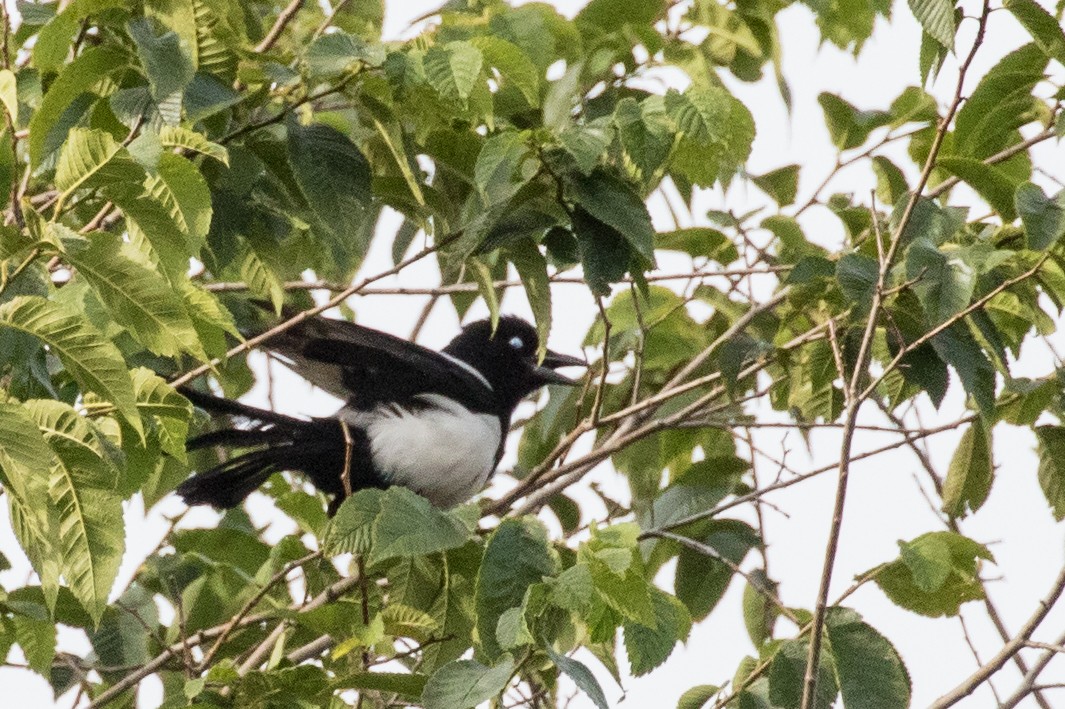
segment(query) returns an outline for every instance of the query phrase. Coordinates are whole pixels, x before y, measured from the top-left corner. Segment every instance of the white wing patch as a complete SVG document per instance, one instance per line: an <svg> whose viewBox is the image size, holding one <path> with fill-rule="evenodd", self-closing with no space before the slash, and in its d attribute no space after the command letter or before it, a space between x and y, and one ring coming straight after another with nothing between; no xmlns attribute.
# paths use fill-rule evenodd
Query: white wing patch
<svg viewBox="0 0 1065 709"><path fill-rule="evenodd" d="M342 417L365 430L369 439L374 462L388 483L405 486L429 499L435 506L446 509L468 500L483 488L496 465L495 458L502 436L499 418L495 415L474 413L447 397L437 394L425 394L415 397L428 406L413 411L391 404L384 404L368 412L343 411Z"/></svg>

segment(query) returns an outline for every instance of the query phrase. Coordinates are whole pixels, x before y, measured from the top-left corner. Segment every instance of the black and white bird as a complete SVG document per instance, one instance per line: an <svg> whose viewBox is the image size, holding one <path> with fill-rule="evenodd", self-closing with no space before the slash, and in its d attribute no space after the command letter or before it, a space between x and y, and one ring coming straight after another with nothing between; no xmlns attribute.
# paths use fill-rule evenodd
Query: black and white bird
<svg viewBox="0 0 1065 709"><path fill-rule="evenodd" d="M177 490L188 504L210 504L221 509L236 506L275 472L292 471L304 474L320 491L333 496L328 512L334 513L349 491L402 485L426 497L435 507L448 508L467 500L481 490L498 465L513 411L522 399L547 384L574 384L555 368L586 365L583 360L547 350L542 362L537 362L538 338L534 327L518 317L503 316L494 332L487 319L469 324L440 352L355 323L318 317L308 319L273 338L264 345L301 377L347 403L331 417L302 419L259 409L187 388L181 390L194 404L214 414L226 414L244 421L241 427L215 430L189 440L189 450L215 446L250 449L186 480Z"/></svg>

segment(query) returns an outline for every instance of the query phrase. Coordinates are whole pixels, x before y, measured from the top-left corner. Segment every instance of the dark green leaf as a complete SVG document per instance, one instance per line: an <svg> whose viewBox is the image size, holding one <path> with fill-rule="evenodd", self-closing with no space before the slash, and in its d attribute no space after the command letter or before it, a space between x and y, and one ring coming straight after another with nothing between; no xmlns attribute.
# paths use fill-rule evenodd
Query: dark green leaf
<svg viewBox="0 0 1065 709"><path fill-rule="evenodd" d="M840 97L826 92L819 95L818 100L825 115L826 124L834 145L841 150L856 148L864 143L872 130L890 124L891 114L884 111L862 111Z"/></svg>
<svg viewBox="0 0 1065 709"><path fill-rule="evenodd" d="M1045 425L1036 427L1035 431L1039 444L1039 482L1056 520L1065 519L1065 427Z"/></svg>
<svg viewBox="0 0 1065 709"><path fill-rule="evenodd" d="M579 206L597 220L607 225L625 238L636 252L642 256L650 263L654 263L654 230L645 204L628 183L600 169L587 177L579 176L572 180L569 185L575 200Z"/></svg>
<svg viewBox="0 0 1065 709"><path fill-rule="evenodd" d="M149 82L152 96L158 104L163 104L177 94L180 102L180 95L192 80L195 69L187 54L182 49L178 35L173 30L157 35L151 21L147 18L140 18L129 22L127 26L130 36L134 41ZM177 124L181 117L179 112L172 120L166 120L171 124Z"/></svg>
<svg viewBox="0 0 1065 709"><path fill-rule="evenodd" d="M309 74L313 76L326 76L344 73L358 63L370 66L379 66L384 62L386 54L383 45L369 44L360 38L343 31L336 31L319 37L311 43L304 54L304 58Z"/></svg>
<svg viewBox="0 0 1065 709"><path fill-rule="evenodd" d="M772 702L772 706L784 709L800 709L803 692L804 677L809 651L809 642L789 639L781 642L772 660L768 675L769 683L769 698ZM817 669L816 690L813 705L816 709L831 709L839 689L831 655L823 648Z"/></svg>
<svg viewBox="0 0 1065 709"><path fill-rule="evenodd" d="M500 618L506 610L521 606L526 590L529 586L557 573L559 560L549 543L546 530L539 522L532 518L504 519L488 539L476 583L475 604L477 611L477 627L482 654L491 659L498 659L502 654L495 632Z"/></svg>
<svg viewBox="0 0 1065 709"><path fill-rule="evenodd" d="M458 547L468 540L472 530L454 514L442 511L434 507L423 497L401 486L393 486L384 492L380 500L380 510L373 529L374 543L367 560L372 564L391 558L428 554Z"/></svg>
<svg viewBox="0 0 1065 709"><path fill-rule="evenodd" d="M546 260L534 241L526 239L514 243L507 248L507 256L514 265L523 284L535 320L539 344L537 356L542 359L547 349L547 342L552 323L551 291Z"/></svg>
<svg viewBox="0 0 1065 709"><path fill-rule="evenodd" d="M871 305L879 275L879 266L874 258L855 253L843 255L837 264L836 275L842 291L847 298L867 310Z"/></svg>
<svg viewBox="0 0 1065 709"><path fill-rule="evenodd" d="M994 561L992 555L983 545L953 532L933 532L922 535L911 542L899 542L901 553L900 558L871 571L875 581L885 593L896 605L920 614L933 617L957 615L961 603L984 598L984 588L978 576L980 560Z"/></svg>
<svg viewBox="0 0 1065 709"><path fill-rule="evenodd" d="M1028 181L1018 186L1014 196L1015 206L1024 226L1028 248L1043 251L1054 245L1065 233L1065 208L1054 199L1047 198L1040 187Z"/></svg>
<svg viewBox="0 0 1065 709"><path fill-rule="evenodd" d="M1007 0L1004 5L1024 27L1043 51L1049 56L1061 63L1065 64L1065 34L1058 20L1040 5L1032 0Z"/></svg>
<svg viewBox="0 0 1065 709"><path fill-rule="evenodd" d="M866 623L852 610L840 607L829 608L826 618L826 628L840 689L846 709L908 709L911 699L911 681L903 660L890 641Z"/></svg>
<svg viewBox="0 0 1065 709"><path fill-rule="evenodd" d="M957 323L932 338L931 343L938 357L953 367L967 393L972 397L978 408L985 416L990 416L994 409L996 379L994 367L973 336L963 323Z"/></svg>
<svg viewBox="0 0 1065 709"><path fill-rule="evenodd" d="M925 33L936 40L942 46L949 49L953 48L955 30L954 4L948 0L909 0L909 5L915 17L921 25Z"/></svg>
<svg viewBox="0 0 1065 709"><path fill-rule="evenodd" d="M973 296L977 275L973 268L960 257L957 250L948 248L938 249L930 242L924 239L917 239L910 247L906 256L906 274L919 298L930 323L937 324L944 322L967 308Z"/></svg>
<svg viewBox="0 0 1065 709"><path fill-rule="evenodd" d="M938 165L968 184L1007 222L1012 222L1017 216L1014 204L1014 194L1016 186L1010 178L1000 170L973 158L959 157L942 157L937 161Z"/></svg>
<svg viewBox="0 0 1065 709"><path fill-rule="evenodd" d="M579 661L556 652L551 646L547 645L545 649L554 664L577 685L598 709L609 709L609 704L598 681L588 667Z"/></svg>
<svg viewBox="0 0 1065 709"><path fill-rule="evenodd" d="M798 180L801 166L793 164L771 171L760 176L753 176L752 181L772 198L781 207L789 205L794 203L798 188Z"/></svg>
<svg viewBox="0 0 1065 709"><path fill-rule="evenodd" d="M624 633L625 645L632 675L636 677L642 676L664 663L671 653L676 643L684 641L687 637L691 626L691 618L683 605L675 598L653 587L650 592L654 615L654 626L645 625L634 621L627 621L624 625Z"/></svg>
<svg viewBox="0 0 1065 709"><path fill-rule="evenodd" d="M712 685L698 685L687 689L678 701L677 709L702 709L720 691L719 687Z"/></svg>
<svg viewBox="0 0 1065 709"><path fill-rule="evenodd" d="M456 660L440 668L426 682L421 698L422 705L427 709L470 709L497 696L506 688L514 668L513 662L509 656L503 656L497 664L491 667L486 666L474 660Z"/></svg>
<svg viewBox="0 0 1065 709"><path fill-rule="evenodd" d="M734 575L733 569L739 566L749 551L759 545L761 540L753 528L738 520L714 519L709 522L705 531L696 539L714 551L717 557L682 545L679 553L675 577L675 591L677 598L683 602L695 621L701 621L710 613L724 594Z"/></svg>
<svg viewBox="0 0 1065 709"><path fill-rule="evenodd" d="M951 460L943 488L943 511L952 517L963 517L966 513L966 508L973 512L977 511L987 499L994 477L994 468L991 458L991 448L990 433L981 421L976 421L965 431Z"/></svg>

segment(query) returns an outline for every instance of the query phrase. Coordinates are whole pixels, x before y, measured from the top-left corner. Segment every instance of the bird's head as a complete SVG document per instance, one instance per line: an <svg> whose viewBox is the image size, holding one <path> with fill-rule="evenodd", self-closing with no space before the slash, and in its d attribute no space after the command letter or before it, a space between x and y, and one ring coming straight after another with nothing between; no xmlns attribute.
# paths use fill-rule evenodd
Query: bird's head
<svg viewBox="0 0 1065 709"><path fill-rule="evenodd" d="M508 405L513 405L529 394L547 384L575 385L575 381L557 373L556 368L574 366L587 366L583 359L547 350L542 362L537 360L539 341L535 328L525 320L514 316L502 316L494 333L489 320L481 320L469 324L442 350L447 354L468 364L482 374Z"/></svg>

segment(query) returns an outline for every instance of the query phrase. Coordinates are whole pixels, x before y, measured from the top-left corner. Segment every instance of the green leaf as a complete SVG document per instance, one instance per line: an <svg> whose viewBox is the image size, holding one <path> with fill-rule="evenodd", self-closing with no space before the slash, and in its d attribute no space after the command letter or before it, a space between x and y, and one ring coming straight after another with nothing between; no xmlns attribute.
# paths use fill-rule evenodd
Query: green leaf
<svg viewBox="0 0 1065 709"><path fill-rule="evenodd" d="M821 106L825 116L826 125L833 143L840 151L860 147L867 139L872 130L891 124L891 113L884 111L862 111L843 99L833 94L824 92L818 95L818 101Z"/></svg>
<svg viewBox="0 0 1065 709"><path fill-rule="evenodd" d="M122 417L138 432L142 431L140 418L136 408L135 396L130 375L124 367L122 355L114 345L105 339L89 325L82 315L69 310L64 306L37 296L19 296L0 306L0 323L35 336L47 344L82 387L97 394L114 405Z"/></svg>
<svg viewBox="0 0 1065 709"><path fill-rule="evenodd" d="M531 176L527 167L530 163L531 150L526 143L525 135L519 131L505 130L492 135L485 141L477 158L474 168L474 183L488 204L500 204L513 197Z"/></svg>
<svg viewBox="0 0 1065 709"><path fill-rule="evenodd" d="M470 709L497 696L505 690L514 670L513 661L509 655L502 657L498 663L490 667L484 665L474 660L456 660L446 664L429 677L421 696L421 702L425 709Z"/></svg>
<svg viewBox="0 0 1065 709"><path fill-rule="evenodd" d="M863 621L856 611L840 607L832 607L826 615L826 630L840 688L846 709L907 709L910 705L912 688L909 675L901 656L889 640Z"/></svg>
<svg viewBox="0 0 1065 709"><path fill-rule="evenodd" d="M982 160L1021 140L1017 128L1037 119L1041 114L1039 106L1043 103L1032 95L1033 87L1043 79L1049 57L1036 44L1028 44L1008 54L986 73L959 110L955 118L954 137L954 152L959 155Z"/></svg>
<svg viewBox="0 0 1065 709"><path fill-rule="evenodd" d="M906 274L919 298L930 323L934 325L945 322L968 307L974 292L977 276L975 270L960 257L956 249L938 249L927 239L918 239L909 248L906 257Z"/></svg>
<svg viewBox="0 0 1065 709"><path fill-rule="evenodd" d="M577 176L569 185L575 201L592 216L624 237L636 252L650 263L654 263L654 230L645 204L628 183L601 169L586 177Z"/></svg>
<svg viewBox="0 0 1065 709"><path fill-rule="evenodd" d="M358 37L341 30L320 36L311 43L304 55L304 60L308 73L312 76L321 77L345 73L361 64L373 67L379 66L384 62L386 55L385 48L378 44L370 44Z"/></svg>
<svg viewBox="0 0 1065 709"><path fill-rule="evenodd" d="M191 403L181 395L163 379L147 368L140 367L131 371L137 402L137 407L143 419L152 423L158 436L161 449L167 454L183 462L186 460L185 445L193 409Z"/></svg>
<svg viewBox="0 0 1065 709"><path fill-rule="evenodd" d="M49 498L48 485L52 466L57 464L54 454L36 424L24 407L14 404L0 403L0 476L8 499L13 531L39 577L48 603L54 605L58 591L61 561L59 551L55 546L55 531L58 526L58 519Z"/></svg>
<svg viewBox="0 0 1065 709"><path fill-rule="evenodd" d="M773 170L760 176L752 176L752 181L772 198L781 207L793 204L797 195L800 166L793 164Z"/></svg>
<svg viewBox="0 0 1065 709"><path fill-rule="evenodd" d="M771 706L783 709L800 709L803 692L804 679L809 651L809 643L805 640L788 639L781 642L772 658L768 674L768 698L772 702ZM816 693L812 706L816 709L830 709L833 705L839 689L831 655L823 648L817 668Z"/></svg>
<svg viewBox="0 0 1065 709"><path fill-rule="evenodd" d="M194 152L213 158L228 167L229 163L229 152L224 146L210 141L202 134L192 130L178 126L165 125L160 128L159 139L163 147L170 148L177 148Z"/></svg>
<svg viewBox="0 0 1065 709"><path fill-rule="evenodd" d="M684 606L675 598L651 586L651 597L655 623L653 627L630 621L624 623L624 637L626 650L632 675L636 677L642 676L664 663L671 653L676 643L686 640L691 627L691 618Z"/></svg>
<svg viewBox="0 0 1065 709"><path fill-rule="evenodd" d="M986 500L994 479L994 469L991 457L990 431L979 420L966 429L951 460L943 488L943 511L951 517L963 517L966 513L966 507L973 512L977 511Z"/></svg>
<svg viewBox="0 0 1065 709"><path fill-rule="evenodd" d="M110 185L114 183L141 183L145 178L144 170L133 158L125 147L118 143L110 134L100 130L77 128L71 130L61 150L57 164L55 178L56 186L60 193L60 202L65 201L75 190L86 187Z"/></svg>
<svg viewBox="0 0 1065 709"><path fill-rule="evenodd" d="M1004 5L1024 27L1043 51L1050 57L1054 58L1060 63L1065 64L1065 34L1058 20L1040 5L1032 0L1006 0Z"/></svg>
<svg viewBox="0 0 1065 709"><path fill-rule="evenodd" d="M457 100L461 105L465 106L481 74L484 58L480 50L471 43L464 41L454 41L441 46L436 44L427 51L424 58L425 74L429 82L440 95L448 99Z"/></svg>
<svg viewBox="0 0 1065 709"><path fill-rule="evenodd" d="M953 367L966 391L973 399L981 413L986 416L992 416L994 409L996 379L994 367L964 323L957 323L932 338L931 343L938 357Z"/></svg>
<svg viewBox="0 0 1065 709"><path fill-rule="evenodd" d="M499 619L506 610L521 606L527 588L558 572L558 558L549 543L546 529L534 518L509 519L504 519L488 539L477 579L474 601L476 609L477 629L481 650L488 659L497 659L503 654L495 634Z"/></svg>
<svg viewBox="0 0 1065 709"><path fill-rule="evenodd" d="M351 689L368 690L386 693L395 693L409 701L416 701L420 699L426 685L428 677L422 674L391 672L357 672L334 679L331 685L337 689Z"/></svg>
<svg viewBox="0 0 1065 709"><path fill-rule="evenodd" d="M668 91L664 99L666 111L673 119L680 134L672 159L672 168L696 184L709 188L717 178L727 185L731 174L748 158L755 133L754 119L746 107L722 87L713 86L704 88L694 87L681 94L673 90Z"/></svg>
<svg viewBox="0 0 1065 709"><path fill-rule="evenodd" d="M373 531L374 543L368 559L370 564L397 557L415 556L443 551L460 546L470 538L472 529L455 514L442 511L434 507L423 497L401 486L393 486L386 490L380 498L380 511L375 522Z"/></svg>
<svg viewBox="0 0 1065 709"><path fill-rule="evenodd" d="M371 169L365 157L346 135L325 124L302 126L290 121L288 131L288 152L296 182L318 220L320 229L327 237L335 258L342 264L354 266L359 262L369 246L368 242L355 242L372 199L371 184Z"/></svg>
<svg viewBox="0 0 1065 709"><path fill-rule="evenodd" d="M325 553L330 556L345 553L367 553L372 549L374 540L374 523L380 513L383 491L375 488L371 488L357 491L343 502L330 522L322 538L322 546Z"/></svg>
<svg viewBox="0 0 1065 709"><path fill-rule="evenodd" d="M240 266L240 276L253 296L270 302L273 307L275 315L281 315L282 306L284 301L284 290L282 282L253 249L249 249Z"/></svg>
<svg viewBox="0 0 1065 709"><path fill-rule="evenodd" d="M609 709L609 704L606 699L600 684L588 667L579 661L556 652L550 645L546 645L544 648L551 659L559 669L572 680L577 686L591 701L599 709Z"/></svg>
<svg viewBox="0 0 1065 709"><path fill-rule="evenodd" d="M892 602L901 607L929 617L952 616L957 614L962 603L984 598L984 588L978 576L980 559L994 561L986 547L957 533L944 531L927 533L909 542L899 542L901 553L898 559L868 572Z"/></svg>
<svg viewBox="0 0 1065 709"><path fill-rule="evenodd" d="M1012 222L1017 216L1014 204L1015 183L1000 170L971 157L939 157L936 164L968 184L1007 222Z"/></svg>
<svg viewBox="0 0 1065 709"><path fill-rule="evenodd" d="M1014 196L1015 206L1024 227L1028 248L1035 250L1044 251L1054 245L1065 233L1065 208L1055 200L1047 197L1039 186L1027 181L1018 186Z"/></svg>
<svg viewBox="0 0 1065 709"><path fill-rule="evenodd" d="M26 408L54 454L45 460L51 460L49 475L49 502L55 510L58 523L55 532L62 573L72 592L97 624L100 620L124 552L124 527L120 498L113 492L117 482L117 471L103 459L100 442L86 420L67 404L49 400L27 402Z"/></svg>
<svg viewBox="0 0 1065 709"><path fill-rule="evenodd" d="M127 58L125 54L109 46L88 48L64 69L50 86L29 124L29 152L32 165L38 168L47 156L60 147L72 123L77 117L66 116L68 110L87 93L91 99L96 97L90 91L108 76L126 70Z"/></svg>
<svg viewBox="0 0 1065 709"><path fill-rule="evenodd" d="M192 80L195 69L187 54L182 49L179 36L174 32L169 30L157 36L152 21L148 18L139 18L128 22L127 27L130 36L135 42L140 59L148 79L152 97L160 108L160 112L168 124L175 125L181 120L180 109L174 115L162 109L165 104L176 100L179 107L182 93Z"/></svg>
<svg viewBox="0 0 1065 709"><path fill-rule="evenodd" d="M1065 519L1065 427L1044 425L1036 427L1035 432L1037 437L1040 462L1038 472L1039 482L1056 520Z"/></svg>
<svg viewBox="0 0 1065 709"><path fill-rule="evenodd" d="M61 225L52 225L52 230L62 241L64 248L64 260L77 269L78 274L89 282L116 321L124 327L149 350L164 356L176 356L184 351L203 361L208 359L200 344L199 339L179 297L160 274L128 258L123 252L121 239L106 233L97 233L87 240L78 236Z"/></svg>
<svg viewBox="0 0 1065 709"><path fill-rule="evenodd" d="M538 107L540 103L540 72L536 65L520 47L499 36L483 35L471 38L471 44L482 52L485 64L498 72L504 86L511 85L519 91L531 107Z"/></svg>
<svg viewBox="0 0 1065 709"><path fill-rule="evenodd" d="M18 615L11 618L11 623L14 629L14 640L22 650L29 667L47 679L51 678L51 668L56 652L57 628L56 624L46 619L37 619Z"/></svg>
<svg viewBox="0 0 1065 709"><path fill-rule="evenodd" d="M720 687L712 685L696 685L685 691L678 700L677 709L702 709L720 691Z"/></svg>
<svg viewBox="0 0 1065 709"><path fill-rule="evenodd" d="M205 180L193 163L179 155L164 153L160 158L154 172L145 183L146 191L166 208L175 224L187 237L186 242L188 250L197 255L204 244L209 230L213 213L210 191Z"/></svg>
<svg viewBox="0 0 1065 709"><path fill-rule="evenodd" d="M949 0L908 0L910 8L926 34L934 39L945 48L953 49L955 31L954 4Z"/></svg>
<svg viewBox="0 0 1065 709"><path fill-rule="evenodd" d="M552 316L551 291L546 260L534 241L530 239L524 239L507 246L507 257L514 264L524 287L535 320L539 344L537 358L542 359L547 349L547 342L551 329Z"/></svg>
<svg viewBox="0 0 1065 709"><path fill-rule="evenodd" d="M753 645L759 649L772 636L775 623L780 614L778 606L769 599L777 594L778 584L768 577L763 569L754 569L748 575L742 598L742 604L744 624Z"/></svg>
<svg viewBox="0 0 1065 709"><path fill-rule="evenodd" d="M696 539L715 551L720 559L682 545L679 553L674 583L676 595L685 605L695 621L701 621L710 613L724 594L734 575L733 568L739 566L749 551L759 545L761 541L755 530L739 520L717 519L711 521Z"/></svg>
<svg viewBox="0 0 1065 709"><path fill-rule="evenodd" d="M858 253L846 254L840 258L836 268L836 276L843 294L850 300L860 305L864 310L868 310L871 305L879 275L879 267L875 259Z"/></svg>
<svg viewBox="0 0 1065 709"><path fill-rule="evenodd" d="M904 174L892 161L883 156L873 156L872 161L872 166L877 178L876 196L885 204L894 205L907 196L909 187Z"/></svg>

